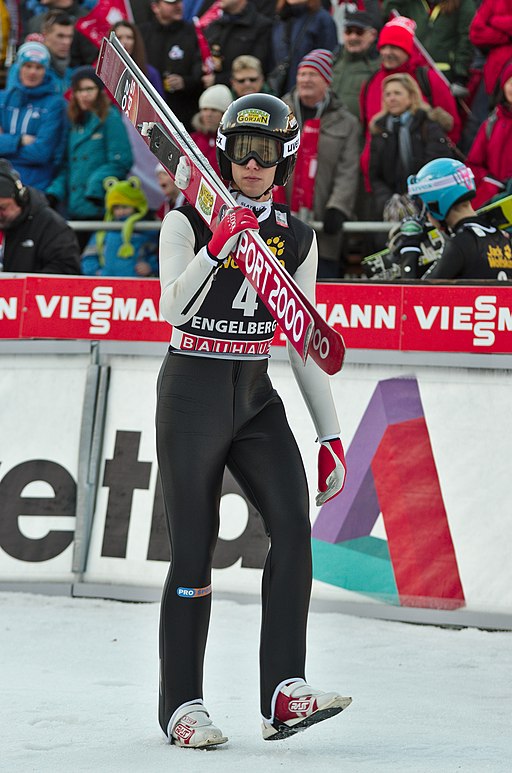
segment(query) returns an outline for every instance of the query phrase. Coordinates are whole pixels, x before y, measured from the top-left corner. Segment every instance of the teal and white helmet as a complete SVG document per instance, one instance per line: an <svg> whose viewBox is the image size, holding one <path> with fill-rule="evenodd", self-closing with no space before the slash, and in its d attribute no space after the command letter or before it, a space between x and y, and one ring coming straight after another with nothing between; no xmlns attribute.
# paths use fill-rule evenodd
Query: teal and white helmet
<svg viewBox="0 0 512 773"><path fill-rule="evenodd" d="M425 205L432 216L438 220L444 221L449 211L455 204L472 199L475 195L476 189L473 172L461 162L453 159L445 158L439 158L429 162L421 168L417 174L408 177L408 192L410 196L419 198Z"/></svg>

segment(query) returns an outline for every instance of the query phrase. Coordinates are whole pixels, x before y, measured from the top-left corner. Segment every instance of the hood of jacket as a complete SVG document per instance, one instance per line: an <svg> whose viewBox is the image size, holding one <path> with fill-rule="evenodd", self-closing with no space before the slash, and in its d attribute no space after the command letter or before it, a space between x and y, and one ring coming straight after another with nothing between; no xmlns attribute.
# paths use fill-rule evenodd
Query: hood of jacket
<svg viewBox="0 0 512 773"><path fill-rule="evenodd" d="M54 79L48 70L41 84L35 87L29 87L25 86L19 81L19 71L16 78L7 91L6 95L10 103L12 101L21 104L27 103L34 99L52 95L57 95Z"/></svg>

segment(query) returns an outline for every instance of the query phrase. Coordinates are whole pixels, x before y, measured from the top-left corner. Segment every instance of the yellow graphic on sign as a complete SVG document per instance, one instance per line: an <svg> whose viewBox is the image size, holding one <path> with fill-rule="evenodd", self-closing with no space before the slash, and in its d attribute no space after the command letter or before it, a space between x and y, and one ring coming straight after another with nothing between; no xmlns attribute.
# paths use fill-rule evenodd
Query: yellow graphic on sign
<svg viewBox="0 0 512 773"><path fill-rule="evenodd" d="M196 199L196 208L204 217L208 224L210 223L213 215L215 201L216 197L214 192L207 184L204 180L202 180L199 187Z"/></svg>

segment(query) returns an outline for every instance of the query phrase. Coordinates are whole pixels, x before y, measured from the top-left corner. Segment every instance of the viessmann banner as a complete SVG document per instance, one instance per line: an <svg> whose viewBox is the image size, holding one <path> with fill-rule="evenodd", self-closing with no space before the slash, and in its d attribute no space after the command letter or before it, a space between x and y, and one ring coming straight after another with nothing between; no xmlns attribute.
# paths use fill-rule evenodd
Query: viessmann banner
<svg viewBox="0 0 512 773"><path fill-rule="evenodd" d="M328 322L343 335L348 348L418 351L511 353L512 349L512 288L495 286L390 286L356 283L352 284L318 284L317 307ZM33 275L14 277L0 276L0 338L94 339L140 341L168 341L170 333L169 325L159 315L160 286L157 280L103 279ZM285 338L278 330L273 345L284 346Z"/></svg>

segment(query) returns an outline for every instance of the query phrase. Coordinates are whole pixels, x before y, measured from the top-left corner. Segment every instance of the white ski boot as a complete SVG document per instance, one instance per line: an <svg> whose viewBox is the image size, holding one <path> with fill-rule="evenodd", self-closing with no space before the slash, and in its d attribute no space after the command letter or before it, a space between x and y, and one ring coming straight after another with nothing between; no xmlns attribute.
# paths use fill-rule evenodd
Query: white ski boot
<svg viewBox="0 0 512 773"><path fill-rule="evenodd" d="M186 703L179 707L171 718L168 728L168 737L171 744L186 748L204 748L222 744L228 741L219 728L214 725L204 705L200 702Z"/></svg>
<svg viewBox="0 0 512 773"><path fill-rule="evenodd" d="M302 679L283 683L277 687L272 700L273 713L271 719L263 719L262 732L264 740L281 740L308 728L312 725L329 718L339 713L349 706L352 701L352 697L344 697L334 692L324 692L313 688Z"/></svg>

